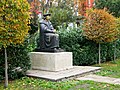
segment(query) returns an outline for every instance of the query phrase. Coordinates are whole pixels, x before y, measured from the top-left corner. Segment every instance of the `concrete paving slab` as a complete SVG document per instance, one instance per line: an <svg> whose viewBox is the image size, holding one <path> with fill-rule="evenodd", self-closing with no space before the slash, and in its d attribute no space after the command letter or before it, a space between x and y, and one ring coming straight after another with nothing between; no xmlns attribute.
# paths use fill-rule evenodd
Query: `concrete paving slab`
<svg viewBox="0 0 120 90"><path fill-rule="evenodd" d="M120 79L118 78L114 78L102 76L95 75L93 74L89 74L91 75L87 75L83 77L75 78L78 80L90 80L98 82L101 82L113 84L119 84L120 86Z"/></svg>
<svg viewBox="0 0 120 90"><path fill-rule="evenodd" d="M72 66L74 67L67 70L53 72L51 71L36 70L28 70L26 74L27 76L40 78L43 79L54 81L64 80L64 79L72 77L78 76L82 75L81 76L88 73L95 72L101 69L101 67L97 67L85 66Z"/></svg>

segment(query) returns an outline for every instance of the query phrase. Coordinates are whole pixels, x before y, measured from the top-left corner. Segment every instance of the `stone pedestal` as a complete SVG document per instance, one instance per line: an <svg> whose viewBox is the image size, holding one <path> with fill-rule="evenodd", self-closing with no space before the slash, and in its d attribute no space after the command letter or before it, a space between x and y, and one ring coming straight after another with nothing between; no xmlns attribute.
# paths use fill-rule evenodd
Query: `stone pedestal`
<svg viewBox="0 0 120 90"><path fill-rule="evenodd" d="M31 68L34 69L46 70L51 71L57 71L69 69L73 67L72 52L64 52L54 53L40 52L31 52L30 54L31 64Z"/></svg>

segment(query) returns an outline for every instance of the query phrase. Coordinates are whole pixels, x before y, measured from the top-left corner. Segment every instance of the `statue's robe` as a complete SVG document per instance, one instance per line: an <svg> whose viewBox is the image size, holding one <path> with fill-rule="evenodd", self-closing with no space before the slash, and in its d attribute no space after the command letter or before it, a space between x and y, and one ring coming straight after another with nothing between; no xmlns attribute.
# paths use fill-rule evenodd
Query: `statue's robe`
<svg viewBox="0 0 120 90"><path fill-rule="evenodd" d="M42 20L40 23L40 49L45 51L45 50L47 51L51 50L55 48L59 48L59 35L55 33L54 29L50 21Z"/></svg>

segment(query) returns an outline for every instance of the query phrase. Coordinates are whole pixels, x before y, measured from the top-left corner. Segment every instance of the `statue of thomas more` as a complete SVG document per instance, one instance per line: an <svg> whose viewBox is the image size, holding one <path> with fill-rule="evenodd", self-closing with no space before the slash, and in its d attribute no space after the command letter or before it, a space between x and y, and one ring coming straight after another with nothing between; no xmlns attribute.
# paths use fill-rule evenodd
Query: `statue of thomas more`
<svg viewBox="0 0 120 90"><path fill-rule="evenodd" d="M53 27L50 21L50 18L51 14L44 14L43 16L43 20L42 20L38 23L40 23L40 42L39 46L40 44L40 49L36 50L38 51L47 52L60 52L61 50L59 47L59 36L60 35L56 34L56 31Z"/></svg>

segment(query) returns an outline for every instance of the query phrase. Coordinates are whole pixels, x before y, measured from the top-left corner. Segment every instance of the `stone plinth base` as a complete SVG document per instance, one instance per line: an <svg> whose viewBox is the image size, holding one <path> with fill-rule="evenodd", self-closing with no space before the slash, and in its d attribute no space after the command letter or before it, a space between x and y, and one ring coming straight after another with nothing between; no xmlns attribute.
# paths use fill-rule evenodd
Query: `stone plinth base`
<svg viewBox="0 0 120 90"><path fill-rule="evenodd" d="M31 52L30 54L31 64L31 68L34 69L46 70L51 71L56 71L65 70L73 67L72 52L64 52L54 53L40 52Z"/></svg>
<svg viewBox="0 0 120 90"><path fill-rule="evenodd" d="M60 71L56 72L47 71L41 70L28 70L26 73L26 75L32 77L36 77L42 79L54 81L58 81L63 80L61 81L68 79L75 79L77 77L85 76L89 74L94 73L100 70L101 68L102 67L98 67L84 66L72 66L74 67L67 70Z"/></svg>

